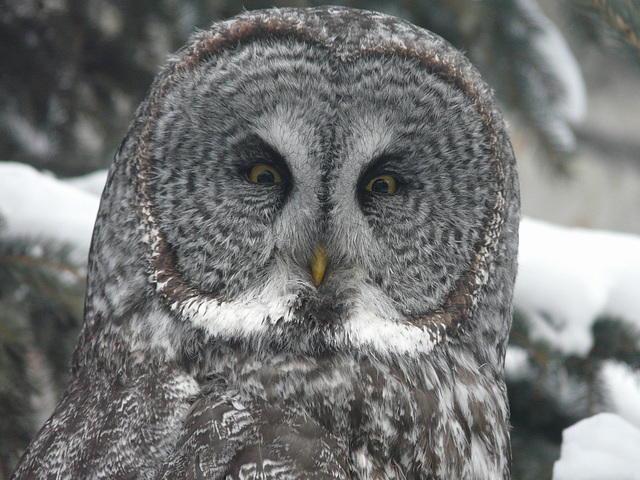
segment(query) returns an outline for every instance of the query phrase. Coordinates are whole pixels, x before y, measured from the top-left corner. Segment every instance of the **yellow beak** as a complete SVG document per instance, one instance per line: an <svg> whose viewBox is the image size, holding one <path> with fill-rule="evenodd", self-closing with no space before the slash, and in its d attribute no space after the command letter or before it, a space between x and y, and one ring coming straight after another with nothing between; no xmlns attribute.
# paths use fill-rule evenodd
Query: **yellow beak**
<svg viewBox="0 0 640 480"><path fill-rule="evenodd" d="M313 258L311 263L312 275L315 286L317 287L321 284L325 271L327 264L326 250L323 245L319 245L316 249L314 253Z"/></svg>

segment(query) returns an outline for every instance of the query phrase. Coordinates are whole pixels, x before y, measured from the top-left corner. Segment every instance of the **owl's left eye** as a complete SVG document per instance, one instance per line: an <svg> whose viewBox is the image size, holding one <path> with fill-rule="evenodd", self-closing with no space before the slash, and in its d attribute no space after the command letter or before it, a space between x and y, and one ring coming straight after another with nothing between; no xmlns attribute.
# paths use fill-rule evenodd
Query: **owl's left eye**
<svg viewBox="0 0 640 480"><path fill-rule="evenodd" d="M259 164L252 167L247 173L249 180L254 183L263 184L281 183L282 179L279 173L273 168L267 165Z"/></svg>
<svg viewBox="0 0 640 480"><path fill-rule="evenodd" d="M373 193L380 194L392 195L398 192L398 182L393 176L389 175L382 175L371 179L365 187L366 190Z"/></svg>

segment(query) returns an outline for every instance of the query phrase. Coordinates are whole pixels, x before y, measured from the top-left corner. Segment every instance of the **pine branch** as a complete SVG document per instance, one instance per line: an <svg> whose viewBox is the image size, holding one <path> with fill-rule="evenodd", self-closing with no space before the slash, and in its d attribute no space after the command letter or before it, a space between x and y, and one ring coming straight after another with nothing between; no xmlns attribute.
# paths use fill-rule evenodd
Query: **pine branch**
<svg viewBox="0 0 640 480"><path fill-rule="evenodd" d="M22 264L37 268L47 268L71 274L79 281L86 281L86 276L80 273L78 269L70 266L70 265L43 258L38 258L22 254L24 255L0 255L0 264L4 263L7 264Z"/></svg>
<svg viewBox="0 0 640 480"><path fill-rule="evenodd" d="M0 478L7 478L25 446L50 413L67 381L69 360L76 341L82 318L86 266L73 264L70 247L41 239L9 239L0 236L0 440L3 446L0 450Z"/></svg>
<svg viewBox="0 0 640 480"><path fill-rule="evenodd" d="M564 353L548 342L536 339L532 324L523 312L515 312L509 345L527 353L527 368L531 369L530 374L507 379L513 429L514 478L541 478L541 471L550 472L559 452L562 430L574 423L596 413L610 410L612 397L602 376L603 366L612 361L636 370L640 367L640 328L619 318L599 318L594 321L592 328L594 342L592 348L586 357Z"/></svg>
<svg viewBox="0 0 640 480"><path fill-rule="evenodd" d="M599 362L606 360L615 360L626 364L635 369L640 369L640 328L631 323L620 318L600 317L593 325L592 330L594 338L594 346L588 355Z"/></svg>
<svg viewBox="0 0 640 480"><path fill-rule="evenodd" d="M598 13L601 18L623 39L636 49L640 50L640 8L637 4L627 1L595 0L589 0L589 7Z"/></svg>

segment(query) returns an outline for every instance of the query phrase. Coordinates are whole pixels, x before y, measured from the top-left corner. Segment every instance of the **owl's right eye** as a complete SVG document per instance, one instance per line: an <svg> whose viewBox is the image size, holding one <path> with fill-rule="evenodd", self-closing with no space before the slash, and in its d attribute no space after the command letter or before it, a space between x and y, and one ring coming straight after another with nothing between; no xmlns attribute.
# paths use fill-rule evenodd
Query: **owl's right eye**
<svg viewBox="0 0 640 480"><path fill-rule="evenodd" d="M267 165L261 164L257 164L248 170L247 174L248 178L252 183L265 184L281 183L282 179L279 173L273 168Z"/></svg>

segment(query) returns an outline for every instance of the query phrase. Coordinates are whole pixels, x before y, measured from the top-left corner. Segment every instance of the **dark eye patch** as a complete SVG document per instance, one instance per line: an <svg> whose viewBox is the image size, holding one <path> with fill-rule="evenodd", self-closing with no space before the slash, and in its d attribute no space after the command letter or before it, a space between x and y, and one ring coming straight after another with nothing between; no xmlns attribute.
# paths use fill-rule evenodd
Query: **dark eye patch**
<svg viewBox="0 0 640 480"><path fill-rule="evenodd" d="M391 196L400 192L407 184L406 178L397 172L406 169L404 155L395 153L381 155L375 158L363 171L360 176L357 186L357 195L362 205L372 202L372 197Z"/></svg>
<svg viewBox="0 0 640 480"><path fill-rule="evenodd" d="M263 139L257 135L253 134L236 141L230 148L230 154L235 157L236 170L243 179L255 184L266 185L272 185L276 184L287 190L291 188L292 176L286 160L278 151Z"/></svg>

